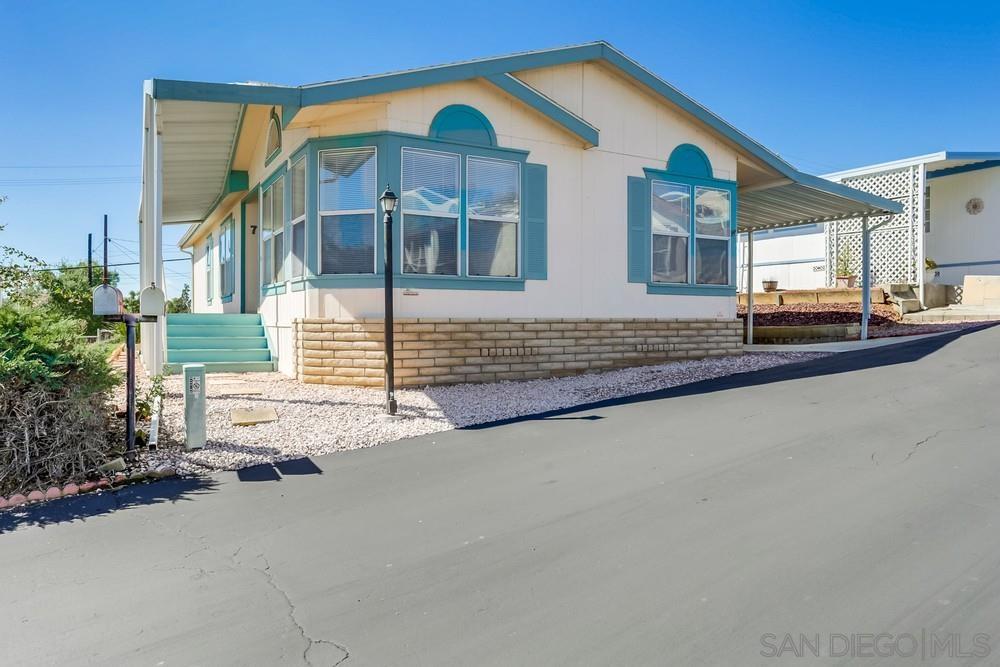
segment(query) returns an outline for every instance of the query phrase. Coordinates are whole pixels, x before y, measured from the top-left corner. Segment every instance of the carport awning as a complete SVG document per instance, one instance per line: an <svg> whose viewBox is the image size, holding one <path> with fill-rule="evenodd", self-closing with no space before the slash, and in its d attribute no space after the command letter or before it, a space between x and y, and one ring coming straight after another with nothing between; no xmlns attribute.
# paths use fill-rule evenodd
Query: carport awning
<svg viewBox="0 0 1000 667"><path fill-rule="evenodd" d="M188 224L200 222L206 217L223 192L229 175L229 167L239 129L242 109L241 104L205 103L177 100L168 100L159 102L159 126L162 138L163 154L163 224Z"/></svg>
<svg viewBox="0 0 1000 667"><path fill-rule="evenodd" d="M740 188L738 202L738 228L740 232L755 231L826 222L844 219L901 213L904 207L899 203L814 176L797 172L788 177L762 185Z"/></svg>

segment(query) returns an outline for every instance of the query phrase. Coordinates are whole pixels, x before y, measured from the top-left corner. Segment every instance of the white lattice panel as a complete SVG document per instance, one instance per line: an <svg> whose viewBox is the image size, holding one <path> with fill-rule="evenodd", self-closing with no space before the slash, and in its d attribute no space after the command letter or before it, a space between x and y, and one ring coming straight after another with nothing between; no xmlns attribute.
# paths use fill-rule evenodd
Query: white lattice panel
<svg viewBox="0 0 1000 667"><path fill-rule="evenodd" d="M890 216L870 217L869 226L879 225L888 218L887 223L871 233L871 278L873 284L892 283L916 283L918 273L918 239L920 219L919 172L916 167L906 167L897 170L848 178L842 181L845 185L901 203L904 208L902 213ZM862 252L861 218L829 223L826 228L827 260L827 282L831 286L835 283L837 260L842 250L849 253L852 272L861 276Z"/></svg>

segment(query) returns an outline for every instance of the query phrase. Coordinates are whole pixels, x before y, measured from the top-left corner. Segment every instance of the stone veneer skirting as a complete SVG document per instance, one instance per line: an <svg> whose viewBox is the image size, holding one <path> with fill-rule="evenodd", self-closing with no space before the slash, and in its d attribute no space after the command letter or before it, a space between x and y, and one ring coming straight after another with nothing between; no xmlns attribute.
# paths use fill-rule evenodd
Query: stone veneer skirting
<svg viewBox="0 0 1000 667"><path fill-rule="evenodd" d="M574 374L681 359L742 354L743 324L737 319L522 319L410 319L395 320L395 374L398 386L409 386L539 378ZM306 318L293 321L293 336L297 377L304 382L340 385L382 386L383 382L383 327L382 318L354 320Z"/></svg>

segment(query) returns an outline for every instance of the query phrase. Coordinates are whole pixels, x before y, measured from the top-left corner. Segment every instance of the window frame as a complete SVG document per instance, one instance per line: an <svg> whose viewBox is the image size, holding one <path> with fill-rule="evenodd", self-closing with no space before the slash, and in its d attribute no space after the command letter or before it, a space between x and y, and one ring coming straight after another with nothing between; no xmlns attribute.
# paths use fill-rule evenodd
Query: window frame
<svg viewBox="0 0 1000 667"><path fill-rule="evenodd" d="M400 247L399 262L399 276L417 276L421 277L436 276L447 278L461 277L463 273L462 248L462 239L463 211L465 207L465 192L463 188L463 164L462 155L459 153L402 145L399 152L400 160L400 195L398 212L399 222ZM404 270L403 258L406 212L403 206L403 153L407 151L427 154L444 155L456 158L455 164L459 199L457 213L453 215L430 212L411 212L411 215L449 219L453 219L455 223L455 250L456 272L452 274L435 274L408 272ZM396 271L394 266L394 276Z"/></svg>
<svg viewBox="0 0 1000 667"><path fill-rule="evenodd" d="M269 153L265 155L264 166L267 167L282 152L282 123L280 117L278 116L274 107L271 110L265 138L265 152L272 136L272 130L274 130L277 140L275 149Z"/></svg>
<svg viewBox="0 0 1000 667"><path fill-rule="evenodd" d="M260 185L260 190L258 210L258 248L259 282L262 295L268 294L283 286L288 279L286 275L279 281L273 271L275 264L274 238L278 234L283 234L284 230L287 199L285 195L286 186L284 182L287 171L287 164L282 162ZM281 181L282 195L281 207L276 221L273 188ZM267 230L264 224L265 199L270 192L271 229ZM285 254L285 248L282 247L282 270L284 270ZM265 252L265 242L271 241L270 252ZM267 276L271 280L264 280ZM265 233L270 234L265 238Z"/></svg>
<svg viewBox="0 0 1000 667"><path fill-rule="evenodd" d="M214 248L213 234L209 233L206 238L206 248L205 252L206 262L206 304L212 305L214 294L214 264L213 262Z"/></svg>
<svg viewBox="0 0 1000 667"><path fill-rule="evenodd" d="M285 191L289 194L289 218L294 214L294 190L291 186L295 170L301 166L303 182L302 207L302 214L289 221L290 240L289 251L289 258L294 260L294 245L295 227L298 223L303 225L303 255L301 259L300 272L296 274L293 265L288 276L288 280L298 280L303 278L307 275L308 253L308 168L306 156L302 156L291 162L287 171Z"/></svg>
<svg viewBox="0 0 1000 667"><path fill-rule="evenodd" d="M692 254L694 258L694 264L691 268L692 280L691 284L699 286L722 286L723 283L704 283L698 282L697 263L697 244L699 239L730 242L727 251L727 281L723 285L727 286L733 282L732 269L732 246L731 241L735 231L735 219L733 215L733 207L734 195L728 188L706 185L694 185L692 194L691 207L693 224L692 229L694 246ZM729 234L725 235L699 234L697 227L698 221L697 206L698 190L711 190L728 194L729 198L729 218L728 222Z"/></svg>
<svg viewBox="0 0 1000 667"><path fill-rule="evenodd" d="M662 169L644 168L647 198L646 213L647 241L650 246L648 256L649 263L646 273L647 294L670 294L733 295L736 291L736 261L738 238L738 198L736 181L706 177L684 175ZM687 251L688 267L688 283L669 283L653 281L652 246L652 181L683 185L689 188L691 199L689 214L689 242ZM696 238L708 238L712 240L722 240L727 237L713 237L697 234L696 223L696 191L698 187L722 190L729 192L730 202L730 228L728 252L728 284L698 283L696 271Z"/></svg>
<svg viewBox="0 0 1000 667"><path fill-rule="evenodd" d="M235 230L234 217L230 213L220 226L219 241L219 264L220 286L220 297L224 303L231 301L235 291ZM223 259L223 240L228 253L228 260Z"/></svg>
<svg viewBox="0 0 1000 667"><path fill-rule="evenodd" d="M524 171L522 163L518 161L479 155L471 153L465 155L465 181L468 185L469 163L474 160L507 163L515 165L517 172L518 216L516 222L497 216L470 216L469 211L467 197L462 197L461 210L464 218L465 234L465 267L464 276L470 278L492 280L521 280L523 272L522 226L524 215L523 191L524 187ZM515 243L515 263L516 271L514 275L508 276L472 275L469 269L471 253L471 244L469 240L471 236L471 219L488 222L514 223L516 232Z"/></svg>
<svg viewBox="0 0 1000 667"><path fill-rule="evenodd" d="M316 240L317 246L315 274L324 278L357 277L366 277L378 274L380 238L378 220L379 200L379 177L380 173L379 154L379 148L375 143L367 145L321 148L316 150L315 159L314 180L316 191L315 195L316 213ZM372 209L358 209L326 210L322 208L322 190L320 181L322 169L322 154L328 152L345 152L371 149L375 163L375 186L374 190L375 198ZM372 271L361 273L323 273L323 257L322 226L323 216L354 215L368 215L372 216L374 250ZM307 182L310 180L307 168Z"/></svg>
<svg viewBox="0 0 1000 667"><path fill-rule="evenodd" d="M649 232L649 259L650 263L649 282L655 285L689 286L694 284L694 274L692 254L692 249L694 242L694 236L692 211L694 207L694 187L689 184L663 178L650 178L648 182L649 204L649 217L650 221ZM685 189L688 196L688 225L686 234L669 233L663 234L657 234L653 231L652 216L653 186L658 183L670 186L677 186ZM687 246L685 254L685 281L679 282L657 281L654 277L655 273L654 268L655 247L653 241L654 237L659 235L687 239Z"/></svg>

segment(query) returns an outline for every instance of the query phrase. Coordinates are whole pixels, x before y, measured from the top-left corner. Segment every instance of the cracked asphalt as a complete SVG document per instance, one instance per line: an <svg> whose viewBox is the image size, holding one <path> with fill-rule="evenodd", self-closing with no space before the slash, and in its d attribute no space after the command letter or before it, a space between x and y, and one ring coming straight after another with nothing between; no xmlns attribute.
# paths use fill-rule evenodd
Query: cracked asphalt
<svg viewBox="0 0 1000 667"><path fill-rule="evenodd" d="M312 463L156 483L108 494L63 500L0 516L0 663L14 665L557 665L770 664L761 635L958 633L968 651L976 633L988 633L991 655L928 661L935 664L996 664L1000 645L1000 328L986 328L689 385L657 393L494 426L435 434L385 446L316 458ZM878 663L854 653L831 662Z"/></svg>

